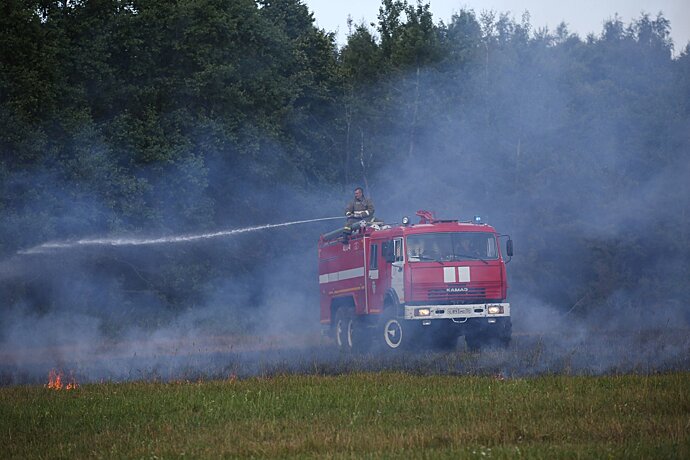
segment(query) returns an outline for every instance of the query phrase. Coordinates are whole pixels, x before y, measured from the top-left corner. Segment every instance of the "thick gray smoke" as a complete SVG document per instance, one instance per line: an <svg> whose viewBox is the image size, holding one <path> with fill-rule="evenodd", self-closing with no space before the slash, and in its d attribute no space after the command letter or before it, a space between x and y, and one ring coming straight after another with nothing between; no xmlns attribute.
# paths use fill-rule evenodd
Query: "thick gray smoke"
<svg viewBox="0 0 690 460"><path fill-rule="evenodd" d="M395 87L402 96L393 107L381 108L380 119L401 121L369 132L365 122L359 131L364 166L357 183L344 188L303 192L267 183L254 184L211 161L208 166L211 182L225 176L236 183L236 193L216 216L217 227L193 220L205 203L205 196L184 192L196 163L177 165L159 181L172 184L154 199L167 227L165 237L127 233L135 224L122 223L118 234L100 234L109 219L105 204L64 193L62 219L44 232L50 237L28 244L24 252L0 262L0 282L7 282L0 319L0 383L43 382L52 367L74 372L79 381L149 379L222 378L284 372L340 373L355 370L396 369L424 373L527 375L558 372L571 373L650 372L690 368L690 314L682 301L688 282L677 274L687 272L687 248L670 248L659 232L668 225L678 225L679 242L690 241L688 225L690 157L680 150L669 167L652 173L639 151L628 151L628 137L651 128L635 125L634 107L621 105L624 115L617 121L597 119L594 112L586 121L569 119L568 106L578 101L560 82L568 78L568 63L554 62L547 66L529 65L492 69L484 91L462 92L432 70L413 72L380 84ZM316 244L319 235L340 225L337 221L290 226L281 223L324 218L341 212L355 185L364 185L364 174L379 217L391 223L422 208L434 211L438 217L465 220L477 215L514 239L517 253L508 268L514 327L513 343L508 350L466 353L461 339L456 353L342 357L320 333ZM103 245L95 243L186 238L195 233L223 237L195 238L177 244ZM21 176L8 179L29 189L33 182L62 187L54 178ZM564 126L582 123L578 138L560 138ZM663 286L649 285L647 273L661 274L669 281ZM405 154L383 158L376 141ZM242 273L231 269L247 260L255 261L252 269ZM624 182L623 194L611 195L610 186ZM645 257L626 259L633 244ZM507 62L500 57L487 56L488 66ZM240 231L257 225L266 227L258 232ZM57 238L68 242L39 244ZM217 235L217 229L229 229L227 235ZM488 102L501 100L500 110Z"/></svg>
<svg viewBox="0 0 690 460"><path fill-rule="evenodd" d="M378 205L399 215L412 213L417 209L433 209L439 217L467 220L478 214L502 232L513 235L517 255L508 267L514 329L514 351L492 358L510 374L567 371L591 373L637 370L687 369L689 348L690 312L682 300L686 294L688 222L690 158L685 130L689 121L656 121L653 128L636 111L653 109L654 99L668 96L635 80L635 96L602 91L601 95L621 109L617 119L602 119L596 112L596 98L585 98L563 83L571 77L572 63L556 53L525 63L486 51L486 93L481 83L468 95L448 89L448 76L433 69L407 75L390 85L406 95L387 118L404 121L396 138L398 150L411 153L387 165L372 187ZM662 157L640 147L652 128L668 133L670 148ZM571 105L592 105L590 119L573 118ZM591 68L590 73L599 71L602 87L617 79L604 68ZM635 65L630 55L617 63L633 75ZM571 138L572 126L583 125L578 138ZM455 105L447 103L447 95L460 93ZM669 239L668 228L678 228L678 239ZM420 132L416 126L434 126L433 130ZM615 82L624 88L633 82ZM663 284L653 284L651 280L663 280Z"/></svg>
<svg viewBox="0 0 690 460"><path fill-rule="evenodd" d="M257 188L245 191L255 197L252 206L281 206L288 202L287 212L277 212L270 223L212 232L175 234L164 237L115 235L41 244L2 261L0 275L9 288L5 290L11 297L6 299L0 323L0 379L3 383L42 382L51 368L70 370L82 381L117 380L150 378L165 379L257 374L273 360L271 350L281 350L283 362L294 347L318 346L320 341L316 247L317 235L343 224L344 218L323 217L328 214L340 214L342 205L323 193L308 197L287 190L271 191ZM258 270L228 277L222 276L246 258L255 258ZM190 261L188 273L165 272L170 257ZM218 265L216 278L194 278L199 263ZM179 289L178 297L190 302L171 309L170 299L161 296L176 294ZM194 296L186 296L184 290L192 291ZM17 303L16 298L28 299Z"/></svg>

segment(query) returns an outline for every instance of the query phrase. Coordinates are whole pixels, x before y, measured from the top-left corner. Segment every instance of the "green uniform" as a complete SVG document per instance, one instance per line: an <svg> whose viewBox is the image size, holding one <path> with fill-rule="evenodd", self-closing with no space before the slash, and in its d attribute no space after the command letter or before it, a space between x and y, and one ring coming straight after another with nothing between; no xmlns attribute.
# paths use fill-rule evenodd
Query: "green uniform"
<svg viewBox="0 0 690 460"><path fill-rule="evenodd" d="M374 206L372 200L363 196L360 200L355 198L346 206L345 211L348 225L363 220L369 222L373 222L374 218Z"/></svg>

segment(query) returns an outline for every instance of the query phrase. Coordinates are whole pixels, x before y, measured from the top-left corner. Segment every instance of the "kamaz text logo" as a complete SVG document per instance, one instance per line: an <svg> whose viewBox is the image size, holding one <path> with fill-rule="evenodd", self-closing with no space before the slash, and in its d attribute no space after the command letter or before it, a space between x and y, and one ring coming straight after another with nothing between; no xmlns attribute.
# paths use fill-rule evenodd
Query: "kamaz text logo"
<svg viewBox="0 0 690 460"><path fill-rule="evenodd" d="M448 293L464 293L469 291L469 288L467 287L449 287L451 288L447 288L446 291Z"/></svg>

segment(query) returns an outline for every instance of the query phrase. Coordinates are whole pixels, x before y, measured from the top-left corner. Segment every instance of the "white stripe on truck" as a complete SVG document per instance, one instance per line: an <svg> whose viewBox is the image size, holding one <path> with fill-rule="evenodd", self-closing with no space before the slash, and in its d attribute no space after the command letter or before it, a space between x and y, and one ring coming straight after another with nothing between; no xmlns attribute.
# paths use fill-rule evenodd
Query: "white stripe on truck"
<svg viewBox="0 0 690 460"><path fill-rule="evenodd" d="M336 281L340 281L364 276L364 266L356 268L345 270L324 274L319 275L319 283L323 284Z"/></svg>

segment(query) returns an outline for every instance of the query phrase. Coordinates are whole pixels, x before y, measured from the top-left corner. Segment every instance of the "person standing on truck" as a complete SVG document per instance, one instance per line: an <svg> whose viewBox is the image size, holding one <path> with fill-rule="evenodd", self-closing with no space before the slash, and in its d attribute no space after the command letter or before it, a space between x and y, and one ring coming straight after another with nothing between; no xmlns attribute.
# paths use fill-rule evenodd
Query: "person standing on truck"
<svg viewBox="0 0 690 460"><path fill-rule="evenodd" d="M357 187L354 191L354 199L345 207L345 215L347 219L347 223L348 227L357 222L363 220L367 222L373 222L374 218L374 206L372 200L364 196L363 190L361 187Z"/></svg>

